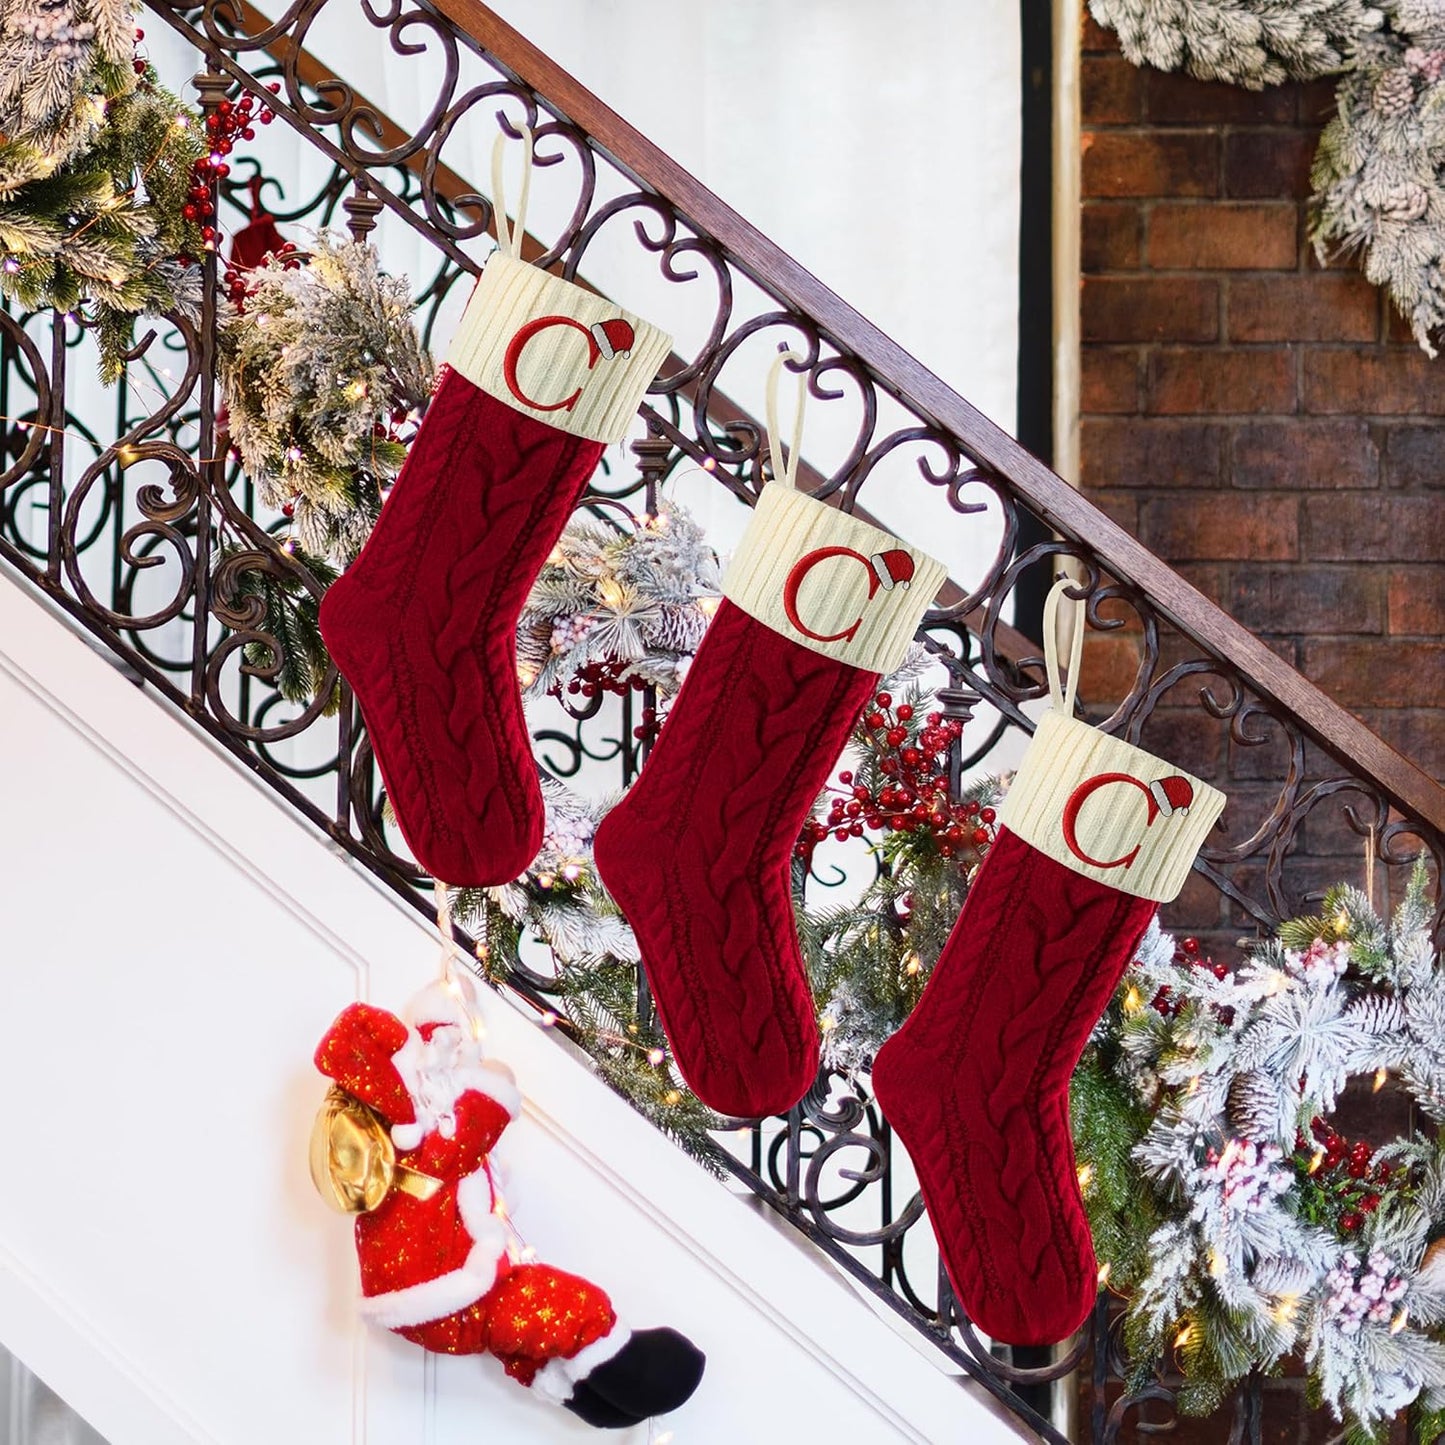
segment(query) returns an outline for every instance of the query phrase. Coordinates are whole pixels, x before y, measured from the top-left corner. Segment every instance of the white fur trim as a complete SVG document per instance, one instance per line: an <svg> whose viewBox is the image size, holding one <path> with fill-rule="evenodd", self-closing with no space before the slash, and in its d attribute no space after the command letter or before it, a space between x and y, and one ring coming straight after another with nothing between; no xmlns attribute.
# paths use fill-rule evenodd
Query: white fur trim
<svg viewBox="0 0 1445 1445"><path fill-rule="evenodd" d="M479 1242L494 1235L499 1241L499 1248L505 1250L507 1237L505 1229L493 1213L493 1187L486 1167L460 1179L457 1186L457 1203L462 1222L472 1239Z"/></svg>
<svg viewBox="0 0 1445 1445"><path fill-rule="evenodd" d="M394 1146L399 1150L406 1152L418 1147L424 1136L424 1131L419 1123L392 1125L391 1135Z"/></svg>
<svg viewBox="0 0 1445 1445"><path fill-rule="evenodd" d="M403 1144L393 1127L393 1139L399 1148L414 1148L433 1128L449 1139L455 1132L454 1105L470 1089L493 1099L514 1119L521 1113L521 1095L509 1068L485 1059L481 1043L459 1025L442 1025L425 1041L413 1027L392 1060L410 1097L416 1117L416 1126L403 1126L403 1137L414 1142Z"/></svg>
<svg viewBox="0 0 1445 1445"><path fill-rule="evenodd" d="M618 1319L610 1332L569 1358L556 1357L536 1372L532 1381L532 1389L553 1403L564 1405L572 1396L575 1383L586 1379L594 1370L620 1353L631 1338L632 1330Z"/></svg>
<svg viewBox="0 0 1445 1445"><path fill-rule="evenodd" d="M495 1281L502 1252L494 1249L490 1240L475 1243L462 1268L406 1288L361 1298L359 1308L364 1318L389 1329L419 1325L444 1318L473 1304L490 1290Z"/></svg>
<svg viewBox="0 0 1445 1445"><path fill-rule="evenodd" d="M470 981L460 974L445 982L435 981L422 990L409 1001L404 1011L405 1022L414 1027L426 1023L445 1023L470 1028L471 1016L477 1013L477 999Z"/></svg>

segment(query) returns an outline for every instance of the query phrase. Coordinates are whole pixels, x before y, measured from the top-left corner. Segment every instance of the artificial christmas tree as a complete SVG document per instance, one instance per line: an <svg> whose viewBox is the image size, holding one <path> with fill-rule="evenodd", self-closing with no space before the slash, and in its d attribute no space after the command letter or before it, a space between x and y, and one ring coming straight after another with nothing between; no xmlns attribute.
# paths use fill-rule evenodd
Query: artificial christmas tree
<svg viewBox="0 0 1445 1445"><path fill-rule="evenodd" d="M775 480L764 488L750 526L724 579L722 603L637 784L601 824L594 843L597 869L638 935L643 963L679 1069L702 1101L725 1114L747 1117L786 1111L816 1078L819 1034L791 911L790 864L803 821L880 676L898 666L946 570L895 537L795 490L801 399L788 466L773 441ZM770 426L776 439L775 395L778 362L769 382Z"/></svg>
<svg viewBox="0 0 1445 1445"><path fill-rule="evenodd" d="M515 226L508 231L500 193L500 136L493 167L499 250L487 261L405 466L361 555L326 595L319 618L326 645L359 698L376 758L401 831L420 863L436 877L458 885L497 886L519 876L542 843L543 805L518 689L515 632L529 590L608 443L621 441L648 385L670 351L670 337L604 299L522 262L520 248L527 189L524 183ZM523 143L530 167L531 134Z"/></svg>
<svg viewBox="0 0 1445 1445"><path fill-rule="evenodd" d="M1043 623L1052 701L999 812L997 834L921 1001L901 1030L879 1050L872 1073L875 1094L914 1162L951 1282L970 1317L990 1336L1017 1344L1054 1343L1082 1325L1097 1295L1097 1270L1070 1142L1068 1091L1073 1068L1160 903L1178 896L1199 848L1224 807L1224 795L1167 763L1072 717L1084 620L1077 615L1067 691L1061 690L1053 644L1058 603L1072 585L1062 580L1050 593Z"/></svg>

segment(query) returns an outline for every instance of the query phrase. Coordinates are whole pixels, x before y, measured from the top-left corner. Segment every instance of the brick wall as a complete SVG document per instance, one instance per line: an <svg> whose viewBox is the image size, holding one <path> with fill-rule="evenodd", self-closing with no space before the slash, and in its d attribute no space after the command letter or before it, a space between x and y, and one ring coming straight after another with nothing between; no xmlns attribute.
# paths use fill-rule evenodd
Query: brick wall
<svg viewBox="0 0 1445 1445"><path fill-rule="evenodd" d="M1321 269L1305 239L1309 163L1334 97L1331 82L1252 92L1136 69L1119 55L1111 36L1089 23L1083 40L1082 482L1092 500L1335 698L1435 777L1445 777L1445 357L1433 362L1419 351L1380 293L1348 263ZM1246 836L1277 799L1288 758L1280 738L1259 749L1231 745L1197 706L1162 709L1143 742L1227 788L1235 838ZM1288 874L1294 900L1304 905L1329 882L1362 878L1361 844L1339 815L1323 810L1309 822ZM1196 876L1164 920L1226 958L1251 921ZM1299 1371L1265 1389L1264 1438L1273 1445L1314 1445L1339 1429L1326 1414L1306 1409ZM1117 700L1133 681L1140 639L1127 633L1093 637L1083 686L1100 699ZM1399 1100L1361 1088L1346 1102L1338 1121L1348 1134L1382 1136L1405 1126ZM1223 1445L1228 1419L1184 1422L1171 1438L1183 1445Z"/></svg>
<svg viewBox="0 0 1445 1445"><path fill-rule="evenodd" d="M1445 775L1445 358L1433 362L1416 347L1380 292L1347 263L1321 270L1305 240L1308 171L1320 127L1332 108L1333 83L1273 88L1260 94L1135 68L1119 55L1110 35L1089 23L1083 41L1082 481L1096 503L1381 735L1437 778Z"/></svg>

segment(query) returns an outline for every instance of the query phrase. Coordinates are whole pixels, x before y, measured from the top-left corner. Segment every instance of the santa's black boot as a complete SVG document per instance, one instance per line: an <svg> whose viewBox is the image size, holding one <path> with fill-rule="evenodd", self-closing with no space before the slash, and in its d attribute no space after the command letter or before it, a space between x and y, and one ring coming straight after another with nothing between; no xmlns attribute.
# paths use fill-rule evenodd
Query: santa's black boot
<svg viewBox="0 0 1445 1445"><path fill-rule="evenodd" d="M663 1327L633 1332L624 1347L576 1382L566 1407L591 1424L604 1428L619 1428L678 1409L695 1392L705 1369L705 1356L686 1337L671 1328Z"/></svg>

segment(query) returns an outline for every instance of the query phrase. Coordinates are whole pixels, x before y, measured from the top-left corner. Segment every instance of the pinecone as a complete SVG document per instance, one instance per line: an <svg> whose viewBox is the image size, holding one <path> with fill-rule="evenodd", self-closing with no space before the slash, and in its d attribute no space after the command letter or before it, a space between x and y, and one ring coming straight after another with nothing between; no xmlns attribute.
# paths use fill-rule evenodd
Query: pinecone
<svg viewBox="0 0 1445 1445"><path fill-rule="evenodd" d="M1433 84L1438 81L1445 68L1445 50L1411 47L1405 53L1405 63L1409 70L1428 84Z"/></svg>
<svg viewBox="0 0 1445 1445"><path fill-rule="evenodd" d="M1402 118L1414 109L1415 99L1414 83L1409 70L1405 67L1396 67L1385 71L1376 82L1371 93L1371 106L1376 112L1390 119Z"/></svg>

